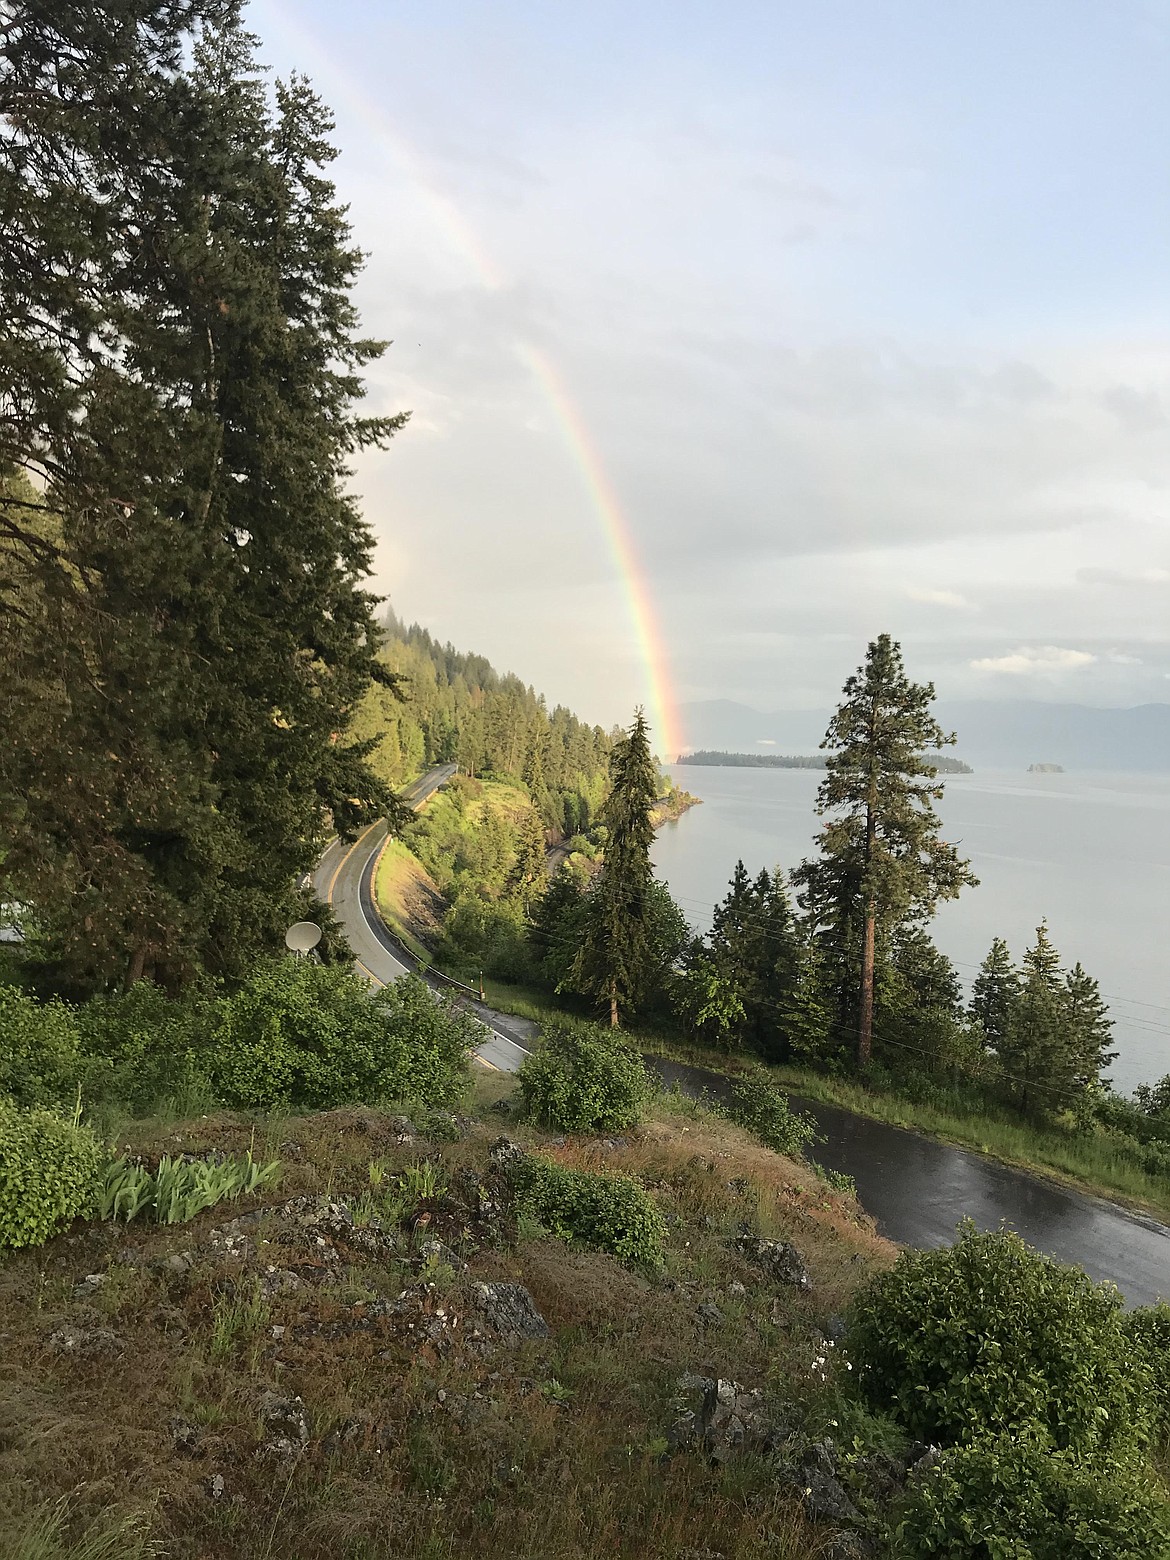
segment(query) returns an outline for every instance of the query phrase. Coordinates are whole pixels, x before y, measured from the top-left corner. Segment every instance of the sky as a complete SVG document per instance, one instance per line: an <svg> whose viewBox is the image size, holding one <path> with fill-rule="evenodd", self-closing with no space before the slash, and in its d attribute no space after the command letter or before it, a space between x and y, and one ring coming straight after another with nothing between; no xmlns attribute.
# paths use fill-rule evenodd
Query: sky
<svg viewBox="0 0 1170 1560"><path fill-rule="evenodd" d="M730 697L766 710L827 708L877 632L898 638L913 676L933 679L941 698L1041 698L1111 706L1170 700L1170 0L790 0L561 5L445 0L253 0L249 18L276 73L306 72L337 115L335 179L368 262L357 293L366 330L394 343L368 378L372 409L413 414L388 451L361 457L354 480L378 543L375 585L400 612L607 726L644 704L661 727L685 701Z"/></svg>

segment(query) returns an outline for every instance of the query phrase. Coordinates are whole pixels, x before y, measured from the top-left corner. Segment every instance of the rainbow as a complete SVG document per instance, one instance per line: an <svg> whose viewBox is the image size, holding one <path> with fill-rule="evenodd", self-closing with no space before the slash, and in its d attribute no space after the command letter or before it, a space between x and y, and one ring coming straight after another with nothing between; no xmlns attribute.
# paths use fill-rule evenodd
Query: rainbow
<svg viewBox="0 0 1170 1560"><path fill-rule="evenodd" d="M546 354L530 344L518 341L515 349L548 402L602 528L622 586L647 684L647 708L655 748L667 761L677 754L682 738L682 727L674 694L665 643L635 539L580 410L573 401L562 378ZM254 0L254 11L267 17L269 34L280 34L290 53L311 61L325 89L336 93L375 141L384 146L426 201L453 248L466 261L486 290L497 291L503 282L475 233L423 164L420 154L393 126L386 113L280 0Z"/></svg>

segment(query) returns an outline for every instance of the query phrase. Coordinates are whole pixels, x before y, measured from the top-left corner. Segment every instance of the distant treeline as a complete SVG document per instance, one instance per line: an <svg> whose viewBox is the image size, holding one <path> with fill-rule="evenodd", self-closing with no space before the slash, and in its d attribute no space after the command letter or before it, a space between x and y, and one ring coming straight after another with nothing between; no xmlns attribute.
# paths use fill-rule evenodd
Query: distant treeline
<svg viewBox="0 0 1170 1560"><path fill-rule="evenodd" d="M724 752L709 750L701 750L678 756L677 765L795 769L822 769L826 767L826 755L780 755ZM940 774L968 774L973 772L970 766L955 757L933 754L928 756L932 765Z"/></svg>
<svg viewBox="0 0 1170 1560"><path fill-rule="evenodd" d="M374 683L357 710L352 735L372 744L367 762L380 778L396 789L432 765L454 761L468 776L495 776L523 783L549 831L573 837L590 828L608 791L608 760L613 737L601 728L584 723L562 705L548 711L544 699L515 675L498 673L486 659L440 643L419 625L405 626L391 610L384 619L381 659L400 679L398 692Z"/></svg>

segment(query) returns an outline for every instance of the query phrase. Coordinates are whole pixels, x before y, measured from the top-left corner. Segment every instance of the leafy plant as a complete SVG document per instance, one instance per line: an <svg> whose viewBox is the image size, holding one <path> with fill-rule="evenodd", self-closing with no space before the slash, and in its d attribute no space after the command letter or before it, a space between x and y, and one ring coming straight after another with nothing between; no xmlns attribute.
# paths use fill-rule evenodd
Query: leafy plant
<svg viewBox="0 0 1170 1560"><path fill-rule="evenodd" d="M0 1099L0 1248L40 1245L62 1225L91 1211L98 1196L104 1150L94 1132L79 1123L77 1112L71 1120L47 1108L23 1109Z"/></svg>
<svg viewBox="0 0 1170 1560"><path fill-rule="evenodd" d="M727 1114L775 1152L791 1157L799 1157L808 1146L821 1139L813 1118L792 1109L788 1096L771 1081L766 1073L761 1070L733 1084Z"/></svg>
<svg viewBox="0 0 1170 1560"><path fill-rule="evenodd" d="M374 993L350 970L283 959L261 964L225 1006L210 1055L213 1085L226 1102L247 1107L293 1106L324 1109L340 1103L416 1099L432 1106L457 1102L466 1084L468 1051L478 1039L476 1022L456 1007L440 1005L422 979L409 975Z"/></svg>
<svg viewBox="0 0 1170 1560"><path fill-rule="evenodd" d="M1136 1365L1148 1371L1155 1433L1163 1437L1170 1433L1170 1305L1164 1301L1152 1306L1135 1308L1122 1318L1122 1327Z"/></svg>
<svg viewBox="0 0 1170 1560"><path fill-rule="evenodd" d="M597 1247L623 1259L654 1267L662 1265L667 1228L662 1215L647 1191L634 1179L620 1174L602 1174L566 1168L542 1157L527 1156L508 1165L508 1174L517 1192L517 1214L536 1220L544 1229L558 1238Z"/></svg>
<svg viewBox="0 0 1170 1560"><path fill-rule="evenodd" d="M855 1296L849 1323L849 1346L860 1391L876 1407L890 1411L914 1436L948 1445L1004 1433L1047 1435L1056 1448L1085 1452L1140 1442L1149 1432L1153 1404L1148 1371L1134 1360L1123 1326L1121 1297L1112 1285L1095 1285L1081 1270L1064 1266L1033 1251L1013 1232L980 1233L971 1221L961 1223L954 1246L931 1251L903 1250L891 1271L878 1275Z"/></svg>
<svg viewBox="0 0 1170 1560"><path fill-rule="evenodd" d="M279 1160L265 1163L255 1161L250 1150L241 1158L190 1160L163 1156L154 1175L143 1166L131 1164L122 1156L107 1165L97 1204L102 1217L127 1222L148 1210L159 1224L185 1223L202 1211L225 1200L234 1199L273 1183L280 1172Z"/></svg>
<svg viewBox="0 0 1170 1560"><path fill-rule="evenodd" d="M7 1096L21 1106L59 1106L74 1095L84 1067L80 1054L75 1010L57 999L44 1004L17 986L0 984L0 1097Z"/></svg>
<svg viewBox="0 0 1170 1560"><path fill-rule="evenodd" d="M1170 1555L1170 1506L1154 1491L1148 1471L1129 1461L1100 1463L1052 1449L1042 1438L1004 1436L949 1450L914 1486L897 1531L894 1552L901 1560L960 1554L967 1560L1164 1560Z"/></svg>
<svg viewBox="0 0 1170 1560"><path fill-rule="evenodd" d="M524 1063L518 1076L526 1112L542 1125L566 1131L608 1131L635 1125L640 1119L653 1088L640 1056L627 1041L598 1025L556 1017L544 1023L542 1047Z"/></svg>

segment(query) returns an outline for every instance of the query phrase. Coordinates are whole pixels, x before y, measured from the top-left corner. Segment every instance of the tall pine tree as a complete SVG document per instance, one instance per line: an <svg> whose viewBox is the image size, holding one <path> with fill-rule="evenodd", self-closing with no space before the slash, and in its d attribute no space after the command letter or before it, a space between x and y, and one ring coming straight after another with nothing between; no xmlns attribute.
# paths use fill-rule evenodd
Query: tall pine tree
<svg viewBox="0 0 1170 1560"><path fill-rule="evenodd" d="M940 821L933 807L943 790L927 754L956 740L942 731L931 713L934 686L913 684L906 676L899 646L885 633L869 645L864 665L845 682L843 699L820 746L828 752L826 777L818 789L817 813L828 818L820 833L820 858L803 863L793 877L803 888L803 902L814 929L832 935L845 969L856 963L856 1063L863 1068L872 1055L875 970L879 935L888 937L901 923L929 918L940 900L956 897L962 887L977 882L953 846L939 838Z"/></svg>
<svg viewBox="0 0 1170 1560"><path fill-rule="evenodd" d="M650 924L650 890L654 878L649 851L655 833L650 816L657 797L657 776L648 741L648 726L640 709L628 734L614 746L610 761L611 790L602 814L607 831L603 863L587 899L587 915L583 939L572 969L573 986L607 1008L611 1025L617 1028L623 1008L637 1004L656 959Z"/></svg>
<svg viewBox="0 0 1170 1560"><path fill-rule="evenodd" d="M359 337L350 292L361 263L327 177L329 116L301 79L265 91L235 4L201 0L188 4L27 8L0 48L0 108L10 128L0 139L0 273L7 307L0 323L0 460L26 473L58 528L48 548L3 504L5 532L61 602L56 624L30 623L23 655L53 670L49 720L0 754L0 802L7 845L2 891L33 905L44 945L74 984L96 986L149 974L175 985L201 968L234 976L298 913L293 881L311 862L330 821L345 833L394 803L345 732L351 710L381 666L367 576L372 540L345 488L353 449L385 442L403 420L358 417L362 369L382 348Z"/></svg>

